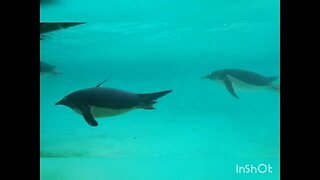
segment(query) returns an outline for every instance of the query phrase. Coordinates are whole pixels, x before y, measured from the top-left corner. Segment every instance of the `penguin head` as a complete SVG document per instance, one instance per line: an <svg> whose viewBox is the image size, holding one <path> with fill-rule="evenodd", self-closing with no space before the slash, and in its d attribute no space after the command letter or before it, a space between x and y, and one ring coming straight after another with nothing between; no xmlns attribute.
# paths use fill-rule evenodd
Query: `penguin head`
<svg viewBox="0 0 320 180"><path fill-rule="evenodd" d="M64 97L59 101L54 104L57 105L62 105L66 106L70 108L75 108L80 106L86 103L84 103L86 99L82 97L82 94L72 93L69 94Z"/></svg>
<svg viewBox="0 0 320 180"><path fill-rule="evenodd" d="M215 72L210 73L202 77L202 79L205 79L216 80L220 78L221 74L219 71L215 71Z"/></svg>
<svg viewBox="0 0 320 180"><path fill-rule="evenodd" d="M62 105L70 107L72 106L72 103L70 102L70 98L67 97L69 96L66 96L59 101L54 104L57 105Z"/></svg>
<svg viewBox="0 0 320 180"><path fill-rule="evenodd" d="M54 104L56 105L64 105L67 101L67 96L64 97L64 98L59 101Z"/></svg>

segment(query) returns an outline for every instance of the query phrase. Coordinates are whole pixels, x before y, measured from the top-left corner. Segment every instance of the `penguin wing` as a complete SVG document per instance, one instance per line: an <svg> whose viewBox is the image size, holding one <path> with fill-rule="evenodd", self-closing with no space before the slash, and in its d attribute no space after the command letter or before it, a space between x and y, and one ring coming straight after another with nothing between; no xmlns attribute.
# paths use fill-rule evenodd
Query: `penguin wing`
<svg viewBox="0 0 320 180"><path fill-rule="evenodd" d="M238 99L239 99L239 98L235 92L231 81L227 78L226 78L223 80L226 87L232 96L233 96Z"/></svg>
<svg viewBox="0 0 320 180"><path fill-rule="evenodd" d="M91 112L91 108L87 105L83 105L85 106L82 106L80 110L83 116L87 123L91 126L98 126L98 124L94 117L93 116Z"/></svg>

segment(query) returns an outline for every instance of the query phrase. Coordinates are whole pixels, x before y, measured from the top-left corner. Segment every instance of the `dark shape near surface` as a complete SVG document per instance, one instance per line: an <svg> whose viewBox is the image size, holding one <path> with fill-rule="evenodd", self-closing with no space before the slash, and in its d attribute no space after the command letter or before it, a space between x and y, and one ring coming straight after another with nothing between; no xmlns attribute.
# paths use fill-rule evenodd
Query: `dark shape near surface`
<svg viewBox="0 0 320 180"><path fill-rule="evenodd" d="M48 33L50 32L59 30L75 26L80 25L86 23L84 22L76 22L72 23L40 23L40 34Z"/></svg>
<svg viewBox="0 0 320 180"><path fill-rule="evenodd" d="M146 110L155 109L153 106L157 101L156 100L161 97L171 92L171 90L164 91L152 93L141 94L128 92L126 91L111 88L99 87L103 82L94 87L85 89L74 92L66 96L55 104L58 105L62 105L66 106L70 108L76 112L82 115L86 122L91 126L98 126L98 122L94 118L114 116L125 113L132 110L137 109L148 109Z"/></svg>
<svg viewBox="0 0 320 180"><path fill-rule="evenodd" d="M60 0L40 0L40 5L45 5L54 4L58 2Z"/></svg>
<svg viewBox="0 0 320 180"><path fill-rule="evenodd" d="M277 76L275 76L267 77L257 73L251 71L238 69L223 69L225 70L221 70L215 71L201 78L205 79L209 79L215 81L219 81L223 83L229 92L232 96L238 99L239 98L234 89L235 85L238 88L255 90L263 88L267 88L268 89L276 92L280 92L280 85L276 85L272 83L277 79Z"/></svg>

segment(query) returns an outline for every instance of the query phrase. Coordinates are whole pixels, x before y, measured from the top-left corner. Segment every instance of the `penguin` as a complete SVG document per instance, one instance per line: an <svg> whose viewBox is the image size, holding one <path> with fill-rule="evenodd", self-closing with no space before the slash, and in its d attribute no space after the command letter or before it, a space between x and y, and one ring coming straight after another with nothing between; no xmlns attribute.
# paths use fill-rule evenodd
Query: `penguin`
<svg viewBox="0 0 320 180"><path fill-rule="evenodd" d="M277 92L280 92L280 85L277 85L272 82L278 79L278 77L276 76L267 77L252 71L237 69L222 69L224 70L220 70L214 71L207 75L202 77L202 79L208 79L222 83L223 83L231 95L239 100L239 96L235 93L235 87L240 89L251 90L266 89Z"/></svg>
<svg viewBox="0 0 320 180"><path fill-rule="evenodd" d="M55 75L62 74L62 73L57 70L56 67L56 66L46 63L42 61L40 61L40 75L51 74Z"/></svg>
<svg viewBox="0 0 320 180"><path fill-rule="evenodd" d="M59 101L54 104L57 105L62 105L66 106L70 108L81 115L82 115L87 124L91 126L98 126L98 123L95 118L107 117L119 115L130 111L136 109L144 109L149 110L156 109L152 106L157 102L156 100L161 97L173 91L169 90L158 92L141 94L139 93L134 93L112 88L100 87L105 81L103 81L95 87L79 90L71 93L66 96Z"/></svg>

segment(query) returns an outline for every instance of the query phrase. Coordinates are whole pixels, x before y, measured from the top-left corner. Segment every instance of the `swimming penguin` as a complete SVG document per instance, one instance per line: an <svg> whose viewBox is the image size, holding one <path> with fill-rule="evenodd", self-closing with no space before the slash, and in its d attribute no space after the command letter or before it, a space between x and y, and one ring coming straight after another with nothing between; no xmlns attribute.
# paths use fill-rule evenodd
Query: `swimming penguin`
<svg viewBox="0 0 320 180"><path fill-rule="evenodd" d="M172 90L165 91L152 93L142 94L133 93L111 88L99 87L103 82L94 87L85 89L74 92L66 96L54 105L62 105L66 106L70 108L76 112L82 115L87 123L91 126L98 126L98 122L94 118L107 117L122 114L135 109L146 109L148 110L155 109L153 106L156 102L157 99L171 92Z"/></svg>
<svg viewBox="0 0 320 180"><path fill-rule="evenodd" d="M254 90L265 88L276 92L280 92L280 85L277 85L273 84L273 80L274 81L279 77L275 76L267 77L251 71L236 69L225 69L221 70L215 71L201 78L205 79L209 79L215 81L222 82L233 97L238 98L239 98L235 92L233 87L241 88L239 89Z"/></svg>
<svg viewBox="0 0 320 180"><path fill-rule="evenodd" d="M48 74L52 74L56 75L58 74L62 74L62 73L56 70L56 66L52 65L49 64L42 61L40 61L40 75Z"/></svg>

